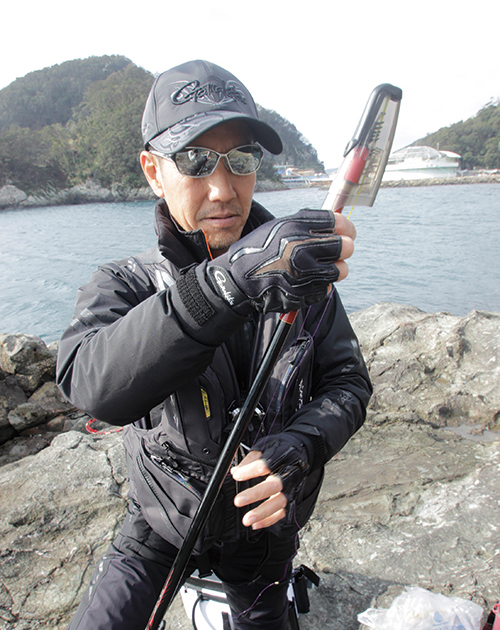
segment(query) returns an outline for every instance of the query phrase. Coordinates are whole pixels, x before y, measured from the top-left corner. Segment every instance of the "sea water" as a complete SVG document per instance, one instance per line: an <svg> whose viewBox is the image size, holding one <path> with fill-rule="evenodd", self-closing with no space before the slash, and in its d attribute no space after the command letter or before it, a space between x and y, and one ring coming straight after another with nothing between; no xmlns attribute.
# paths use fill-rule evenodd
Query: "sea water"
<svg viewBox="0 0 500 630"><path fill-rule="evenodd" d="M351 215L358 232L348 278L337 285L348 313L359 310L380 302L394 302L413 305L427 312L447 311L455 315L464 315L473 309L500 312L500 184L477 184L381 189L373 208L355 207ZM151 201L129 203L77 205L0 211L0 333L20 332L38 335L48 342L58 339L70 321L77 288L86 282L99 264L136 254L154 245L154 205ZM315 208L321 207L327 191L311 188L256 194L254 198L278 216L291 214L304 207Z"/></svg>

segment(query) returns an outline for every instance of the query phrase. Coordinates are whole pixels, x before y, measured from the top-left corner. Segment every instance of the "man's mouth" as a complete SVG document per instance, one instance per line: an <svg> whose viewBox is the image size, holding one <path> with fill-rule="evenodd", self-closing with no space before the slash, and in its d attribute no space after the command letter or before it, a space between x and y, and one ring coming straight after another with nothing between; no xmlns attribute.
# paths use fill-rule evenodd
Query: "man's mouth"
<svg viewBox="0 0 500 630"><path fill-rule="evenodd" d="M241 213L229 208L213 212L201 217L200 221L210 225L216 228L230 228L237 224L241 221Z"/></svg>
<svg viewBox="0 0 500 630"><path fill-rule="evenodd" d="M204 220L214 227L225 228L231 227L240 221L240 216L235 214L228 214L224 215L207 216Z"/></svg>

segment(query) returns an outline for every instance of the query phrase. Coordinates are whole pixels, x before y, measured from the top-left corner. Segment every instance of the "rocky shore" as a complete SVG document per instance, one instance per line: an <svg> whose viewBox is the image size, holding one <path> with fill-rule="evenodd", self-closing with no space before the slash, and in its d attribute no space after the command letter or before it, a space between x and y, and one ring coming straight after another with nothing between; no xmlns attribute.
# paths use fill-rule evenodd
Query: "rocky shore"
<svg viewBox="0 0 500 630"><path fill-rule="evenodd" d="M30 195L13 185L6 185L0 189L0 209L23 208L94 203L105 203L135 201L154 199L155 197L151 189L147 186L137 189L120 185L113 185L109 188L103 187L99 181L94 179L88 179L84 184L76 185L68 189L40 191Z"/></svg>
<svg viewBox="0 0 500 630"><path fill-rule="evenodd" d="M302 532L298 561L315 569L322 581L310 593L311 613L301 616L300 629L358 630L357 614L370 607L387 607L406 585L423 587L437 593L473 600L487 612L500 595L500 483L500 314L474 311L461 318L445 313L428 314L410 306L379 304L351 316L373 379L374 394L365 426L327 466L325 482L315 514ZM37 337L19 334L0 335L0 515L0 630L63 630L85 588L94 564L117 532L125 511L127 486L121 434L113 428L93 423L88 430L89 417L65 403L53 383L56 345L47 346ZM193 628L177 598L168 614L168 628L187 630Z"/></svg>
<svg viewBox="0 0 500 630"><path fill-rule="evenodd" d="M434 178L414 180L402 180L382 182L381 187L393 188L398 187L412 187L431 186L454 185L477 184L500 183L500 172L492 173L482 173L480 172L476 174L468 174L455 177Z"/></svg>
<svg viewBox="0 0 500 630"><path fill-rule="evenodd" d="M7 185L0 188L0 209L24 208L95 203L105 203L139 201L157 199L149 186L133 188L127 186L114 184L110 188L102 186L100 180L88 179L84 184L76 185L67 189L42 191L32 194L27 193L13 185ZM265 192L284 189L284 186L269 180L257 182L256 192Z"/></svg>
<svg viewBox="0 0 500 630"><path fill-rule="evenodd" d="M92 203L105 203L154 200L155 196L148 186L137 189L115 184L108 188L102 186L98 180L89 179L83 184L77 185L67 189L42 191L32 194L27 193L13 185L6 185L0 188L0 210L5 209L38 207ZM417 180L404 180L383 182L381 187L407 187L452 185L486 183L500 183L500 173L480 173L478 174L444 178ZM268 192L287 189L285 185L269 180L258 180L256 186L256 192Z"/></svg>

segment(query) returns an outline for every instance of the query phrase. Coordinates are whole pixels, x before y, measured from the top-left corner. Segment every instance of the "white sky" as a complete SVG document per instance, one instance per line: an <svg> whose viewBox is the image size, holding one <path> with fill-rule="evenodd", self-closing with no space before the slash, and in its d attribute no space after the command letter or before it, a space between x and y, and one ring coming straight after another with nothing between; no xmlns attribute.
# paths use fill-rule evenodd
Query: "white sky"
<svg viewBox="0 0 500 630"><path fill-rule="evenodd" d="M191 59L203 58L225 67L247 85L257 103L289 119L317 150L327 169L339 165L345 145L352 135L372 88L381 83L392 83L404 91L394 149L398 149L431 132L475 115L481 107L500 95L499 47L500 1L484 0L477 4L463 0L418 0L410 3L403 0L319 0L315 2L260 0L162 0L153 3L101 0L72 3L67 0L28 1L4 3L2 10L2 35L0 39L0 89L29 72L74 59L107 54L123 55L154 74Z"/></svg>

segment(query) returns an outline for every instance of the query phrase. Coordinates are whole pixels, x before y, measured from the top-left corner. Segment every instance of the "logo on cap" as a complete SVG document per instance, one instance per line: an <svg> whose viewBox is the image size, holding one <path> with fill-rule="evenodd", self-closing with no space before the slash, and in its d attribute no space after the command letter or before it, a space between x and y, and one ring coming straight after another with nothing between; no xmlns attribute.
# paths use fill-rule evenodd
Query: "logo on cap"
<svg viewBox="0 0 500 630"><path fill-rule="evenodd" d="M191 101L203 104L212 105L223 105L235 101L239 101L246 105L246 98L240 84L234 81L229 81L225 82L218 80L201 85L197 79L192 81L185 83L171 95L171 100L174 105L181 105Z"/></svg>

